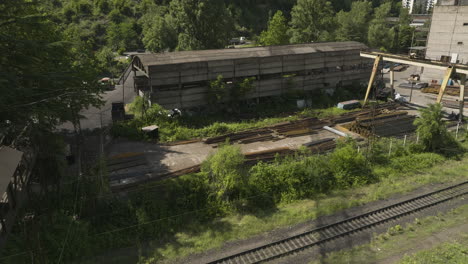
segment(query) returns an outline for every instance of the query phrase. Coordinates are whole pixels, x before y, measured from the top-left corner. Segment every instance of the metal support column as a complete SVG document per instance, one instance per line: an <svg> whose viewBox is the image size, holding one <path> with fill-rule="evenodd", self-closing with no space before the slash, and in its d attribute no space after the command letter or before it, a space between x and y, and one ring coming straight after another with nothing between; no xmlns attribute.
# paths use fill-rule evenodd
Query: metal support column
<svg viewBox="0 0 468 264"><path fill-rule="evenodd" d="M466 74L461 74L460 91L459 106L459 110L460 122L464 121L463 120L463 116L465 97L465 88L466 78Z"/></svg>
<svg viewBox="0 0 468 264"><path fill-rule="evenodd" d="M395 98L394 85L394 63L391 63L390 68L390 80L391 96L392 100L396 99Z"/></svg>
<svg viewBox="0 0 468 264"><path fill-rule="evenodd" d="M380 62L382 60L382 56L380 55L378 55L375 59L372 72L371 75L367 89L364 101L364 105L366 105L368 100L369 95L375 79L375 77L377 73Z"/></svg>
<svg viewBox="0 0 468 264"><path fill-rule="evenodd" d="M440 88L439 94L437 99L437 103L441 103L444 94L449 81L455 68L451 66L450 65L447 69L444 77L443 82Z"/></svg>

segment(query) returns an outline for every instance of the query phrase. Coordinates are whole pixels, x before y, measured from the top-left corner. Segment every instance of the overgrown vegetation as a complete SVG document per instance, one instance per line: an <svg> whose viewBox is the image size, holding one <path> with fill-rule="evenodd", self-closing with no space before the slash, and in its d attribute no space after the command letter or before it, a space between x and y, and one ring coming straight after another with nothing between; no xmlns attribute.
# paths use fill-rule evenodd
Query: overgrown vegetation
<svg viewBox="0 0 468 264"><path fill-rule="evenodd" d="M219 75L217 80L212 82L210 96L209 105L195 112L185 111L180 118L168 118L169 111L156 104L149 107L147 102L142 97L136 97L134 101L128 105L128 110L135 115L135 119L114 124L111 131L115 137L122 137L134 140L149 140L140 131L142 127L155 124L160 127L160 142L169 142L203 138L217 136L229 133L268 126L276 123L295 120L306 117L315 117L324 118L348 112L335 107L337 102L351 99L359 96L365 91L360 85L342 86L337 87L333 95L318 91L311 93L306 93L292 89L291 92L279 97L261 98L259 103L255 100L245 100L245 95L254 88L251 77L229 86L223 80ZM311 100L313 106L302 110L297 109L297 99ZM225 102L228 97L236 99Z"/></svg>
<svg viewBox="0 0 468 264"><path fill-rule="evenodd" d="M447 130L445 122L443 119L442 104L430 104L427 109L421 109L421 117L415 120L415 124L418 128L417 127L417 132L421 140L422 145L425 151L436 152L450 154L457 154L461 149L460 145L455 139Z"/></svg>
<svg viewBox="0 0 468 264"><path fill-rule="evenodd" d="M398 190L392 189L381 190L393 182L404 182L411 173L429 168L447 160L441 155L430 153L415 153L411 151L414 147L407 146L389 156L386 148L376 148L372 153L382 158L375 160L366 160L366 151L357 149L356 141L346 140L340 143L335 151L325 155L310 155L305 149L293 156L277 159L272 163L260 163L249 168L243 165L243 156L237 146L225 145L205 162L200 173L147 185L129 193L125 198L108 195L97 189L83 189L84 186L101 186L98 177L94 176L96 183L87 182L82 185L72 184L63 193L62 202L68 205L68 210L53 210L53 220L48 221L41 217L41 221L24 220L16 226L16 236L3 252L4 256L14 254L23 249L21 245L27 241L30 233L39 231L31 244L31 250L39 243L43 250L34 253L47 262L57 258L62 245L54 241L61 241L67 232L67 227L71 225L72 235L76 232L80 236L73 236L65 248L64 261L98 254L104 251L135 245L135 241L141 241L143 250L147 248L145 242L158 237L158 247L172 244L180 232L189 232L193 237L204 236L205 229L218 234L230 233L231 224L214 220L220 217L232 217L238 214L255 218L274 214L280 208L311 198L324 204L314 210L314 216L308 215L299 217L315 217L322 214L326 214L370 200L383 198ZM343 197L347 203L338 202L334 196L362 189L369 184L381 182L373 192L366 191L365 197L360 200L349 200L349 196ZM277 223L255 228L240 236L222 236L217 243L221 243L227 239L239 238L267 230L264 228L285 224L284 219ZM29 255L12 257L5 263L20 263L29 259ZM170 249L160 249L164 251L146 253L154 256L154 260L163 259L162 253ZM76 215L70 215L74 202L79 201L80 211L73 210ZM293 217L287 220L287 224L300 220ZM86 246L72 246L85 241ZM54 223L54 230L48 228L50 222ZM203 248L214 246L208 242ZM77 190L79 199L75 200L75 192ZM190 250L201 250L198 246Z"/></svg>
<svg viewBox="0 0 468 264"><path fill-rule="evenodd" d="M468 241L465 241L465 244L457 243L444 243L444 244L431 249L422 251L412 256L405 256L399 264L422 264L426 263L437 264L446 264L451 263L455 264L462 263L466 263L468 260L468 245L466 244Z"/></svg>

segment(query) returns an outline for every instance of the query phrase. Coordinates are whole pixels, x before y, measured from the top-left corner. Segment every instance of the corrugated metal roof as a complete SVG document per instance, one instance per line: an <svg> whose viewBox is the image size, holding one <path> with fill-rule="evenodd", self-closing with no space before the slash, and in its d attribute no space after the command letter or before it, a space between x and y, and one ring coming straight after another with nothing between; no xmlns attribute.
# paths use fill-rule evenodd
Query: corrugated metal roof
<svg viewBox="0 0 468 264"><path fill-rule="evenodd" d="M350 41L348 42L326 42L302 44L286 45L246 48L208 50L190 51L170 52L166 53L144 54L136 55L140 60L146 69L148 66L172 64L220 60L237 59L257 57L264 57L288 55L301 54L305 54L321 52L328 52L348 50L365 50L369 48L367 46L358 42Z"/></svg>

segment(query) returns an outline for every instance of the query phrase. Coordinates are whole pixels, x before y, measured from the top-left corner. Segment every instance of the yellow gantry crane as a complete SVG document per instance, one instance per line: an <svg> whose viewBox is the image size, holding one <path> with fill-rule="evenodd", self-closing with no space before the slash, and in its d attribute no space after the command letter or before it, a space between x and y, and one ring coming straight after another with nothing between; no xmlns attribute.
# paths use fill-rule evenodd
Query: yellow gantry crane
<svg viewBox="0 0 468 264"><path fill-rule="evenodd" d="M460 117L462 118L463 114L466 77L468 73L468 68L466 65L454 64L447 66L439 62L415 60L405 57L397 55L378 52L361 52L361 57L371 58L375 59L374 62L372 71L364 100L364 105L367 104L371 90L378 72L380 62L385 60L396 63L403 63L416 66L431 68L441 69L441 70L445 69L445 73L443 81L441 85L436 103L441 103L450 79L455 72L460 75L460 92L459 103ZM390 68L390 84L393 92L394 79L393 64Z"/></svg>

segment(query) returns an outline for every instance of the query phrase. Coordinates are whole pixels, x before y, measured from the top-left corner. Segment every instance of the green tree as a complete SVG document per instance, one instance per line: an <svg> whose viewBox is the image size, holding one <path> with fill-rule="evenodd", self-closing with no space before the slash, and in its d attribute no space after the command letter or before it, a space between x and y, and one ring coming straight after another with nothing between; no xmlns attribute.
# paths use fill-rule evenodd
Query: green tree
<svg viewBox="0 0 468 264"><path fill-rule="evenodd" d="M234 29L234 22L232 17L225 5L223 1L213 0L175 0L170 3L170 14L175 20L179 33L177 50L184 50L212 49L225 47Z"/></svg>
<svg viewBox="0 0 468 264"><path fill-rule="evenodd" d="M218 75L216 80L212 81L209 83L208 96L208 102L211 104L216 104L221 102L226 99L227 96L229 95L227 86L224 80L222 75Z"/></svg>
<svg viewBox="0 0 468 264"><path fill-rule="evenodd" d="M395 45L394 49L397 51L402 52L407 52L408 48L412 46L413 37L415 33L415 28L410 26L412 19L407 8L401 8L401 10L399 18L397 41L395 41Z"/></svg>
<svg viewBox="0 0 468 264"><path fill-rule="evenodd" d="M138 36L136 32L132 23L127 22L123 22L119 24L113 23L108 27L107 37L108 45L114 50L118 51L119 55L125 51L135 49L138 47Z"/></svg>
<svg viewBox="0 0 468 264"><path fill-rule="evenodd" d="M298 0L297 4L292 8L290 25L291 43L303 43L316 41L329 40L333 39L331 33L334 27L334 14L330 2L323 0Z"/></svg>
<svg viewBox="0 0 468 264"><path fill-rule="evenodd" d="M457 149L459 147L458 144L448 132L445 121L444 122L443 117L442 104L432 104L427 107L420 110L420 118L417 118L414 123L417 127L417 132L419 136L421 143L424 147L424 151L436 152L440 152L442 153Z"/></svg>
<svg viewBox="0 0 468 264"><path fill-rule="evenodd" d="M101 91L96 82L96 73L97 64L90 45L82 41L70 42L56 23L52 22L49 15L39 11L33 2L24 0L8 0L0 2L0 10L4 10L0 15L0 51L3 55L0 60L0 112L0 131L7 141L13 141L20 136L33 150L36 146L55 145L44 140L64 122L70 121L77 126L79 117L78 113L81 109L93 106L99 107L102 103L99 96ZM49 162L38 162L36 168L41 182L59 184L59 165L54 162L58 157L46 152L41 146L38 158ZM47 173L51 168L55 171Z"/></svg>
<svg viewBox="0 0 468 264"><path fill-rule="evenodd" d="M213 155L207 158L207 160L203 162L201 170L208 178L213 194L219 201L233 201L243 197L242 195L247 185L248 180L247 175L244 171L243 166L245 158L241 151L239 146L228 145L224 145Z"/></svg>
<svg viewBox="0 0 468 264"><path fill-rule="evenodd" d="M336 39L340 41L347 41L349 40L363 42L367 42L367 35L369 24L371 18L372 6L371 2L363 1L352 2L351 10L349 12L341 11L337 14L337 18L338 28L336 32Z"/></svg>
<svg viewBox="0 0 468 264"><path fill-rule="evenodd" d="M389 51L393 46L395 36L395 32L393 28L391 28L387 25L386 18L390 15L391 7L392 7L390 2L387 2L375 9L374 17L370 24L368 34L368 42L371 47L378 48L385 51Z"/></svg>
<svg viewBox="0 0 468 264"><path fill-rule="evenodd" d="M167 50L173 51L177 47L178 41L178 35L177 31L176 22L173 17L160 11L155 11L153 12L149 12L141 18L142 27L144 36L142 40L146 48L147 49L154 52L159 52Z"/></svg>
<svg viewBox="0 0 468 264"><path fill-rule="evenodd" d="M268 30L261 32L259 43L264 46L275 45L281 45L289 43L288 28L286 19L283 15L282 11L277 11L273 17L272 17L268 23Z"/></svg>

